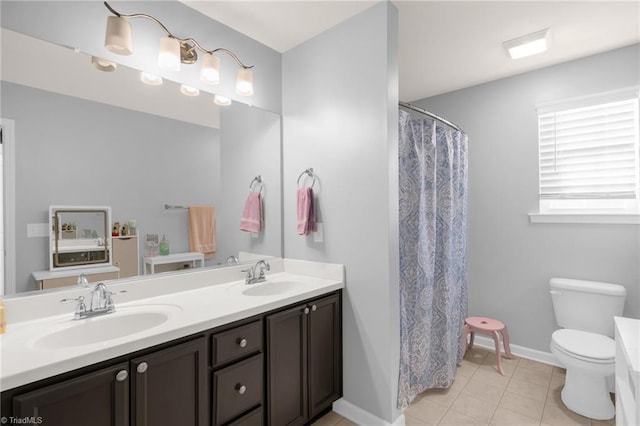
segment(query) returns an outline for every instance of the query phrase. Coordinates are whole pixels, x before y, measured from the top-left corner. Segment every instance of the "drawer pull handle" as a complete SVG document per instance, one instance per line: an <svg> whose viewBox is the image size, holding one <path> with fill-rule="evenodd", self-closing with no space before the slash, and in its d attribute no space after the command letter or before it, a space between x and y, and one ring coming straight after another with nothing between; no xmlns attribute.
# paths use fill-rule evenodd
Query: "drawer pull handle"
<svg viewBox="0 0 640 426"><path fill-rule="evenodd" d="M314 305L312 305L312 311L314 311L314 313L317 309L317 307L314 303Z"/></svg>
<svg viewBox="0 0 640 426"><path fill-rule="evenodd" d="M304 312L304 314L309 314L310 311L308 307L305 307Z"/></svg>
<svg viewBox="0 0 640 426"><path fill-rule="evenodd" d="M241 395L245 394L247 389L246 386L239 384L237 384L236 387L237 392Z"/></svg>
<svg viewBox="0 0 640 426"><path fill-rule="evenodd" d="M119 382L125 381L127 379L128 375L128 374L127 370L120 370L116 375L116 380Z"/></svg>
<svg viewBox="0 0 640 426"><path fill-rule="evenodd" d="M241 348L245 348L246 347L248 342L247 341L245 338L240 338L242 339L238 339L237 343Z"/></svg>
<svg viewBox="0 0 640 426"><path fill-rule="evenodd" d="M141 362L137 367L137 372L140 373L144 373L147 371L148 365L146 362Z"/></svg>

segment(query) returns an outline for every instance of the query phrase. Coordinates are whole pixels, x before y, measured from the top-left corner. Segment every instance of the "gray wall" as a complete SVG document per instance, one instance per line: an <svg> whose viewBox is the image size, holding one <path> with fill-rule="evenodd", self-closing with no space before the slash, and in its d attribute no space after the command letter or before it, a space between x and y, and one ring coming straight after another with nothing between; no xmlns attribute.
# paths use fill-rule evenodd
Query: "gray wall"
<svg viewBox="0 0 640 426"><path fill-rule="evenodd" d="M135 217L140 232L166 233L172 252L189 251L187 210L164 210L164 204L206 204L221 205L220 140L219 130L56 94L10 83L2 82L2 118L15 120L16 168L16 251L17 255L16 288L18 292L35 289L35 282L30 276L32 271L48 269L48 238L27 238L27 223L48 223L48 205L108 205L112 207L112 220L124 221ZM219 248L225 245L219 241Z"/></svg>
<svg viewBox="0 0 640 426"><path fill-rule="evenodd" d="M225 253L237 255L239 251L275 256L282 256L281 139L281 122L278 114L252 107L235 103L221 110L221 156L222 160L221 169L224 195L224 208L219 211L220 222L227 225L218 227L218 235L225 243ZM257 174L263 178L263 191L262 189L264 229L255 237L250 233L239 230L240 220L250 184Z"/></svg>
<svg viewBox="0 0 640 426"><path fill-rule="evenodd" d="M639 287L640 280L639 261L640 227L633 225L551 224L531 224L527 215L538 209L537 126L536 103L591 94L640 84L639 44L586 58L419 101L413 103L458 123L469 135L468 279L469 291L469 315L493 316L503 321L508 325L512 343L548 352L551 333L557 328L548 291L548 279L554 276L612 282L624 285L628 292L624 315L637 318L640 314Z"/></svg>
<svg viewBox="0 0 640 426"><path fill-rule="evenodd" d="M343 311L344 317L344 400L386 421L394 421L400 413L395 407L398 375L399 321L398 317L397 190L397 46L398 17L396 8L391 3L383 2L340 24L283 55L283 103L284 233L286 257L346 264L346 286ZM319 220L324 223L324 242L315 242L312 236L299 236L296 232L296 182L300 173L308 167L313 167L319 181L314 188L318 199Z"/></svg>

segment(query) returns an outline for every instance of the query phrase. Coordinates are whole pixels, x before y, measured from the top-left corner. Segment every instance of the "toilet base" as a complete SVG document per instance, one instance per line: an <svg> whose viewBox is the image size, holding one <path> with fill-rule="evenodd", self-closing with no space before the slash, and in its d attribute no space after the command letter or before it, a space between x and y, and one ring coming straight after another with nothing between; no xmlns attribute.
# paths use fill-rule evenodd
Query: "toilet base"
<svg viewBox="0 0 640 426"><path fill-rule="evenodd" d="M561 393L561 398L564 404L572 411L586 417L598 420L605 420L612 419L615 414L615 408L610 398L609 389L607 382L607 376L593 374L581 369L575 369L567 368L566 375L565 385Z"/></svg>

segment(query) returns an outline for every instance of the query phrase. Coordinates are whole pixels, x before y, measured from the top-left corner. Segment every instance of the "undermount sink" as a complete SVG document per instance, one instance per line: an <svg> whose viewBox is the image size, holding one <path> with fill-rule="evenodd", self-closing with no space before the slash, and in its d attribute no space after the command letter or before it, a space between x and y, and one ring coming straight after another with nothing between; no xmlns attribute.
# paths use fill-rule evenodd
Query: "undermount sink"
<svg viewBox="0 0 640 426"><path fill-rule="evenodd" d="M114 313L81 320L71 320L69 325L39 337L33 343L34 347L45 349L60 349L104 342L145 331L163 324L169 319L172 311L181 309L179 307L166 305L161 307L153 308L145 307L143 311L138 311L133 308L128 308L122 312L118 311Z"/></svg>
<svg viewBox="0 0 640 426"><path fill-rule="evenodd" d="M243 294L249 296L265 296L276 295L281 294L300 286L300 284L298 283L287 281L267 281L267 282L249 285L247 288L242 291Z"/></svg>

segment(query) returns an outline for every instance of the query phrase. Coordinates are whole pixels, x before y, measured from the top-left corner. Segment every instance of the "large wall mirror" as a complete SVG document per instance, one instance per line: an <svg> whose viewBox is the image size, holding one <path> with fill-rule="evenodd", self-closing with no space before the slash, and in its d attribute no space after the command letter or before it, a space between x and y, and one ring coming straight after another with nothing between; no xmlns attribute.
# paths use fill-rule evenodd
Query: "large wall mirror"
<svg viewBox="0 0 640 426"><path fill-rule="evenodd" d="M144 235L149 233L167 237L172 253L189 251L188 206L210 205L216 208L217 249L214 257L205 261L205 267L220 266L229 257L245 252L266 256L282 256L281 181L281 126L279 114L234 101L230 106L220 107L213 103L213 93L202 93L196 97L181 95L180 84L168 81L159 86L141 84L139 71L118 65L116 72L102 72L93 67L91 56L16 32L2 28L1 120L12 127L12 139L5 138L11 158L3 157L16 176L4 180L5 210L5 237L8 262L5 266L5 293L10 294L38 289L33 272L49 269L49 205L111 206L111 220L126 223L132 220L137 224L138 271L142 272L145 250ZM250 184L256 176L261 176L264 206L264 230L256 235L239 230L240 217ZM6 203L8 193L15 201Z"/></svg>

